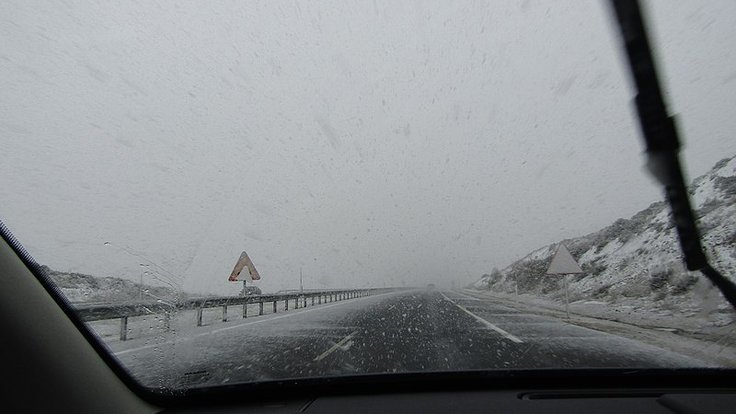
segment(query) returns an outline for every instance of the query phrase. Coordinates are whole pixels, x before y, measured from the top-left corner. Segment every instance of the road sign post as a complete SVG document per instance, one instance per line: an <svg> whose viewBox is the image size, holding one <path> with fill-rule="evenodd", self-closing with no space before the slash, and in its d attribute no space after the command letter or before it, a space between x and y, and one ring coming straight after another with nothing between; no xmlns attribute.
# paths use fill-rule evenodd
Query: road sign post
<svg viewBox="0 0 736 414"><path fill-rule="evenodd" d="M570 318L569 311L569 297L568 290L569 292L568 285L568 275L566 274L564 275L563 276L563 282L565 290L565 303L566 317L569 321Z"/></svg>
<svg viewBox="0 0 736 414"><path fill-rule="evenodd" d="M558 245L550 265L545 274L562 276L565 292L565 304L566 318L570 320L569 307L568 276L572 274L580 274L584 273L581 268L564 245L561 243Z"/></svg>
<svg viewBox="0 0 736 414"><path fill-rule="evenodd" d="M243 285L243 289L241 295L244 296L247 294L247 280L250 279L251 281L260 280L260 276L258 272L253 263L246 252L243 251L240 256L232 272L228 279L228 281L234 282L239 280L240 275L243 269L247 269L246 277L242 278Z"/></svg>

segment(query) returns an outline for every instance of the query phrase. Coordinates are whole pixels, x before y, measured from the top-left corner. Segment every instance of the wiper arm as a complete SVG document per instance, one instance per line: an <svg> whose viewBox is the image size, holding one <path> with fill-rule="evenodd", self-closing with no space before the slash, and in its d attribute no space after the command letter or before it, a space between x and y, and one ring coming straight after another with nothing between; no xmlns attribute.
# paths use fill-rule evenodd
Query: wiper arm
<svg viewBox="0 0 736 414"><path fill-rule="evenodd" d="M700 236L685 183L679 158L680 144L674 118L669 116L661 91L656 69L638 0L611 0L611 4L615 12L622 39L637 92L635 100L641 130L646 144L647 168L664 188L666 198L670 206L674 223L677 230L685 264L690 271L699 270L718 288L726 299L736 308L736 285L722 275L709 264L700 241Z"/></svg>

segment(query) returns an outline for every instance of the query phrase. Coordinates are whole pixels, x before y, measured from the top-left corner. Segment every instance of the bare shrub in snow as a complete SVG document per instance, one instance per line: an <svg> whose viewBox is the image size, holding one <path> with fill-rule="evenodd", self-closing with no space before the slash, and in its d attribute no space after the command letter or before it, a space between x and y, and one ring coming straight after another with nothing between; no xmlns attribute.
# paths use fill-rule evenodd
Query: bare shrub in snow
<svg viewBox="0 0 736 414"><path fill-rule="evenodd" d="M662 289L667 286L671 278L672 274L670 269L663 269L651 273L649 283L652 291L656 291Z"/></svg>

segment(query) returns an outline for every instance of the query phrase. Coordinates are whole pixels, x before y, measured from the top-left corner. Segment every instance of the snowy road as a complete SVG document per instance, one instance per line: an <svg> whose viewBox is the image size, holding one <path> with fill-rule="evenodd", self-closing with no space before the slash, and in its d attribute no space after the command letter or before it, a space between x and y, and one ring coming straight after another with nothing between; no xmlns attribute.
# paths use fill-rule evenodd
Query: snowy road
<svg viewBox="0 0 736 414"><path fill-rule="evenodd" d="M485 299L475 298L459 292L416 290L378 295L205 327L179 335L116 344L113 351L134 376L148 386L184 387L287 378L368 373L526 368L649 367L697 366L697 361L642 343L570 324L558 319L521 312Z"/></svg>

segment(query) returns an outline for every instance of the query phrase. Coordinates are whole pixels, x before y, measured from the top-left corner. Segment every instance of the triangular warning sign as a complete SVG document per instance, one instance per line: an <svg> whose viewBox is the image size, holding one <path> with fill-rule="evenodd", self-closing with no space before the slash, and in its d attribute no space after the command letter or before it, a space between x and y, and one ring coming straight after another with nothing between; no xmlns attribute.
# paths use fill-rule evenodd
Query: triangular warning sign
<svg viewBox="0 0 736 414"><path fill-rule="evenodd" d="M241 272L244 268L248 268L248 275L250 280L260 280L260 276L253 263L245 251L243 251L240 256L228 280L231 281L238 281L238 278Z"/></svg>
<svg viewBox="0 0 736 414"><path fill-rule="evenodd" d="M547 269L546 274L562 275L569 274L575 274L584 273L581 268L564 245L561 242L558 246L549 268Z"/></svg>

